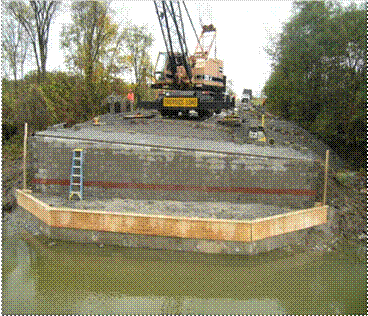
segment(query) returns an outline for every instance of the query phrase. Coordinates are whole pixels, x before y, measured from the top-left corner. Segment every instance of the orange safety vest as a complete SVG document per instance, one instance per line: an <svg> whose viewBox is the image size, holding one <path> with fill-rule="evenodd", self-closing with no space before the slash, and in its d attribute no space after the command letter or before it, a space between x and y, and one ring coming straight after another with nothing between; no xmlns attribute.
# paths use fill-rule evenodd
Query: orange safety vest
<svg viewBox="0 0 368 316"><path fill-rule="evenodd" d="M127 99L130 101L134 101L134 93L133 92L129 92L127 96Z"/></svg>

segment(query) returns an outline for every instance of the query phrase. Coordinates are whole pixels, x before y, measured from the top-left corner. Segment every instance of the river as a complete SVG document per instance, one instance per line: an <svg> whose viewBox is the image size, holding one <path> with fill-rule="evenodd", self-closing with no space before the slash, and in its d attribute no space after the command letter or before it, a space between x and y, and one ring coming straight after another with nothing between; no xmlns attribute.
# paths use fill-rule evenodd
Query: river
<svg viewBox="0 0 368 316"><path fill-rule="evenodd" d="M280 250L254 256L217 255L143 249L135 249L67 243L58 243L53 246L37 246L24 238L20 238L15 225L8 217L3 223L2 304L3 314L120 314L144 313L157 314L166 313L189 314L232 314L236 313L249 314L367 314L366 299L366 260L359 259L356 252L361 250L347 244L339 251L325 252L309 252Z"/></svg>

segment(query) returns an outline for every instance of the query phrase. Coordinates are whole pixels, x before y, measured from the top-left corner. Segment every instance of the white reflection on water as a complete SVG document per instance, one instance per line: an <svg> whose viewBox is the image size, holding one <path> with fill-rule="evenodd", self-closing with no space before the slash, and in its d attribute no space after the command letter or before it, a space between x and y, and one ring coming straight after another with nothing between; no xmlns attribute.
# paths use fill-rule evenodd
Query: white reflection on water
<svg viewBox="0 0 368 316"><path fill-rule="evenodd" d="M339 302L335 301L333 301L329 303L329 307L331 308L332 312L332 314L337 314L335 315L343 314L344 308L343 304Z"/></svg>
<svg viewBox="0 0 368 316"><path fill-rule="evenodd" d="M286 310L282 308L280 302L274 299L261 299L239 300L228 298L210 298L180 297L163 297L155 296L151 297L131 296L123 295L116 293L112 295L108 295L101 293L87 293L85 297L77 302L76 312L80 314L85 313L111 314L116 313L132 313L143 314L148 312L152 313L173 314L231 314L285 314Z"/></svg>
<svg viewBox="0 0 368 316"><path fill-rule="evenodd" d="M24 241L20 240L17 242L12 244L15 248L15 257L12 258L12 263L7 266L10 271L4 279L3 277L3 312L15 314L22 313L35 310L36 300L35 301L36 291L36 280L35 276L31 274L30 259L30 250ZM12 307L11 310L7 310L8 305ZM11 266L16 267L11 270ZM9 252L5 253L9 255Z"/></svg>

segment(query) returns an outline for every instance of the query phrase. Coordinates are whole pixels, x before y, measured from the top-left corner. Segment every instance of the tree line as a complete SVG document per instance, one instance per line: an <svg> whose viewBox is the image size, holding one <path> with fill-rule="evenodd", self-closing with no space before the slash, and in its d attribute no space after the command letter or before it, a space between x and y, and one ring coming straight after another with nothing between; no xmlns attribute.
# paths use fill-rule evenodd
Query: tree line
<svg viewBox="0 0 368 316"><path fill-rule="evenodd" d="M49 124L66 121L71 123L88 119L106 110L100 107L101 101L113 92L125 95L130 88L141 94L150 94L147 82L152 77L153 69L149 52L154 40L153 36L146 26L132 25L126 22L125 27L113 21L114 13L108 2L88 1L78 1L68 4L57 1L11 1L4 3L4 15L2 20L3 34L2 39L3 69L5 76L2 81L3 141L9 139L16 129L20 130L26 120L31 125L31 129L43 129ZM66 9L70 10L72 21L64 24L60 34L60 43L66 57L65 61L68 71L47 72L48 49L50 28L56 17ZM126 82L120 78L125 73L132 71L134 82ZM23 74L27 60L35 65L36 69Z"/></svg>
<svg viewBox="0 0 368 316"><path fill-rule="evenodd" d="M273 61L273 70L264 88L264 92L267 97L267 109L272 112L285 118L296 122L311 132L316 134L332 147L338 154L356 168L365 166L366 160L366 53L366 4L353 4L343 8L339 2L313 1L293 1L293 14L289 21L284 24L282 32L272 42L267 49Z"/></svg>
<svg viewBox="0 0 368 316"><path fill-rule="evenodd" d="M71 124L88 119L107 110L100 107L101 101L113 92L124 95L131 88L143 95L148 94L153 97L147 83L152 78L153 68L148 52L154 40L147 27L132 25L123 28L113 20L114 14L107 2L87 1L72 2L67 8L71 11L71 21L63 26L60 36L61 47L65 53L68 72L46 72L50 27L59 13L66 8L66 4L58 1L27 1L4 2L2 49L3 65L6 75L2 82L3 142L8 139L28 121L32 129L42 129L51 124L65 121ZM273 71L264 88L268 110L293 121L321 137L345 159L359 167L365 164L366 146L366 4L353 4L344 9L338 2L314 1L294 1L292 18L284 25L282 32L267 49L273 60ZM135 80L133 85L121 79L121 75L132 69ZM26 59L30 57L37 69L24 75Z"/></svg>

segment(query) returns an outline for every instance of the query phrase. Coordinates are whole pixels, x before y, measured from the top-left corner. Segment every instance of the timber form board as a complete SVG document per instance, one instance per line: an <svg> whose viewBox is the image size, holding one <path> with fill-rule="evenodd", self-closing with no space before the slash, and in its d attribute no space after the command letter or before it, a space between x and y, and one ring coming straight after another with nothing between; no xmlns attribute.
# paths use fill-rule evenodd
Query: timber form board
<svg viewBox="0 0 368 316"><path fill-rule="evenodd" d="M320 206L252 220L236 220L205 218L176 217L163 215L151 215L92 210L86 210L58 207L52 207L34 197L29 190L16 190L17 204L51 227L80 229L111 232L186 238L247 242L251 242L327 223L327 217L328 205Z"/></svg>

